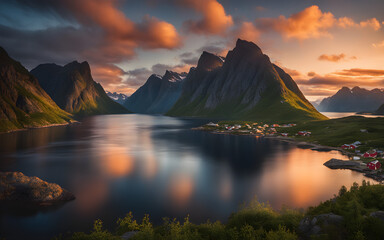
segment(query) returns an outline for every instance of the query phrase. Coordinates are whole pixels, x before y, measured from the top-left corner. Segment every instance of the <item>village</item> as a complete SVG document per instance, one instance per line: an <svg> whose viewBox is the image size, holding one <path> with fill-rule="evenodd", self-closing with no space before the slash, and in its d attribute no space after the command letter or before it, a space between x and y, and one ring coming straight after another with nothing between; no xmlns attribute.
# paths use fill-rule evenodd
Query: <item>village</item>
<svg viewBox="0 0 384 240"><path fill-rule="evenodd" d="M251 122L223 122L215 123L211 122L196 129L208 131L213 133L222 134L245 135L250 135L258 137L263 137L274 138L292 142L309 142L312 132L307 130L302 130L296 131L298 125L293 123L285 124L279 124L275 123L271 124ZM367 177L373 178L378 181L384 181L384 173L381 167L384 162L384 151L369 146L369 144L357 140L352 143L345 143L339 146L332 147L330 146L321 146L333 150L337 150L348 156L350 160L349 161L332 159L325 163L324 165L333 169L348 169L362 173ZM368 133L367 129L360 129L360 133ZM314 144L312 145L318 148L320 147Z"/></svg>

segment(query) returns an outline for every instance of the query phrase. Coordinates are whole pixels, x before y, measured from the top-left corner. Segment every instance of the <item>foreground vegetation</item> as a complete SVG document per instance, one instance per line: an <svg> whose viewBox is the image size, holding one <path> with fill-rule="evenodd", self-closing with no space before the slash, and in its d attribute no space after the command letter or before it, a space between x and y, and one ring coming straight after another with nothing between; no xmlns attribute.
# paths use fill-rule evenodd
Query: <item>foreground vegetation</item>
<svg viewBox="0 0 384 240"><path fill-rule="evenodd" d="M165 218L163 224L159 226L154 226L147 215L139 222L133 219L132 213L128 213L124 218L117 220L117 225L114 231L103 229L102 220L96 220L92 232L88 233L75 233L67 237L62 236L55 239L85 240L120 239L124 233L135 231L135 233L130 239L136 240L147 239L194 239L215 240L213 239L276 240L314 239L329 240L334 239L369 240L384 239L384 219L380 219L370 214L384 209L384 185L372 185L364 181L360 187L356 182L348 191L345 185L341 188L337 196L315 207L311 207L305 212L285 208L279 211L275 211L267 204L259 203L255 201L246 205L230 216L226 224L219 222L208 222L201 224L194 224L189 221L188 217L182 222ZM308 218L312 219L317 215L332 213L341 216L342 221L337 225L331 225L319 222L318 226L322 229L320 233L312 236L300 230L302 219Z"/></svg>

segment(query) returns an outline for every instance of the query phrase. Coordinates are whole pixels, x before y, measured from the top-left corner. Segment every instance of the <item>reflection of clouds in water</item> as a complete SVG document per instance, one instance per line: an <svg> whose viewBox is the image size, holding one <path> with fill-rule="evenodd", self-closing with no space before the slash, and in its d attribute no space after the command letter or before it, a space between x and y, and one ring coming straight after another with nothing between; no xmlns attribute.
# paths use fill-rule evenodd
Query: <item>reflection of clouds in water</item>
<svg viewBox="0 0 384 240"><path fill-rule="evenodd" d="M131 174L134 170L135 165L134 158L125 150L127 149L117 146L110 145L106 145L100 150L102 151L101 156L101 166L104 172L111 176L118 177L125 176Z"/></svg>
<svg viewBox="0 0 384 240"><path fill-rule="evenodd" d="M233 189L232 183L233 179L231 177L229 170L225 168L223 171L220 171L219 193L222 200L230 200L232 196Z"/></svg>
<svg viewBox="0 0 384 240"><path fill-rule="evenodd" d="M171 177L169 181L169 192L171 199L170 199L173 204L177 207L181 208L185 206L189 201L192 195L194 188L194 181L192 177L190 175L186 174L179 173L172 176Z"/></svg>
<svg viewBox="0 0 384 240"><path fill-rule="evenodd" d="M254 184L259 187L258 195L265 199L269 199L274 207L279 207L285 204L294 207L308 206L330 198L329 192L337 193L341 185L350 185L356 178L352 171L331 170L324 166L322 164L330 159L330 153L324 152L319 152L297 148L293 148L290 152L278 152L275 156L271 156L276 160L266 160L263 168L262 175L258 178ZM338 152L332 152L331 154L340 159L347 159L347 157L342 155ZM357 181L361 181L365 178L361 174Z"/></svg>
<svg viewBox="0 0 384 240"><path fill-rule="evenodd" d="M75 184L73 184L74 188L73 192L75 193L76 199L76 205L77 211L79 211L82 215L91 214L96 210L97 210L106 202L108 195L108 187L107 183L103 180L99 178L89 178L85 179L85 178L78 179L74 179Z"/></svg>

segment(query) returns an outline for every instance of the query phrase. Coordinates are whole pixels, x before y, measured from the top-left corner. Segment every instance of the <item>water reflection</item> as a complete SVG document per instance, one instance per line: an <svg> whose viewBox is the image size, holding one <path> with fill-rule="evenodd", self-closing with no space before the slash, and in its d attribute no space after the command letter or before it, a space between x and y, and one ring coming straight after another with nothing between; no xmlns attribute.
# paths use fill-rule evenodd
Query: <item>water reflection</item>
<svg viewBox="0 0 384 240"><path fill-rule="evenodd" d="M65 127L38 129L6 135L0 135L0 171L22 171L29 175L35 175L48 181L56 182L74 193L77 199L54 211L35 213L35 215L27 215L21 211L0 213L0 231L9 239L47 239L60 232L88 230L96 218L102 219L106 226L113 226L117 217L121 217L131 210L138 217L148 212L156 223L161 222L164 216L182 218L190 213L191 221L224 220L244 202L249 201L256 195L260 201L269 201L273 207L279 208L284 204L293 207L305 207L316 204L333 196L342 185L350 186L354 181L360 182L365 177L347 170L331 170L321 165L331 158L346 158L337 152L320 152L298 148L294 145L268 139L243 136L216 135L189 129L208 122L203 120L178 119L159 116L133 115L111 115L88 118L81 124ZM49 230L44 226L44 222L51 222Z"/></svg>

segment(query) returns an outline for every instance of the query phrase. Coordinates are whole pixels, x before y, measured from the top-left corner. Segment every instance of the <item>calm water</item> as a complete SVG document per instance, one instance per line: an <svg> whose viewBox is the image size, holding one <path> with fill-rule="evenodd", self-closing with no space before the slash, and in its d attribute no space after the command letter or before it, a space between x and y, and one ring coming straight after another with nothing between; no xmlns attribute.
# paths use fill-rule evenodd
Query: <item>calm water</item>
<svg viewBox="0 0 384 240"><path fill-rule="evenodd" d="M40 211L2 206L0 216L0 236L9 239L48 239L60 233L71 231L88 231L95 219L101 218L107 227L113 227L117 218L123 216L131 210L136 217L141 217L148 212L152 220L158 224L164 216L182 218L189 214L192 221L198 223L208 219L225 221L229 215L243 203L257 197L259 201L269 201L273 207L279 208L283 205L299 208L303 208L316 204L333 196L343 184L349 186L355 181L360 182L364 179L363 175L347 170L331 170L321 165L331 158L346 159L339 152L321 152L298 148L294 145L273 140L244 136L216 135L189 129L208 122L201 120L184 120L159 116L137 115L111 115L88 118L81 124L65 127L45 128L0 135L0 171L21 171L30 176L37 176L45 180L57 183L74 193L77 199L58 208Z"/></svg>
<svg viewBox="0 0 384 240"><path fill-rule="evenodd" d="M355 112L321 112L321 113L329 118L333 119L336 118L341 118L351 116L361 116L369 118L383 117L384 116L376 115L372 115L358 114Z"/></svg>

